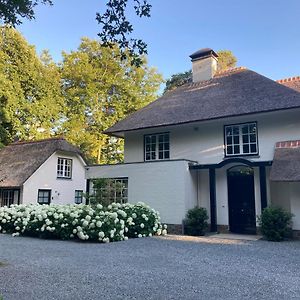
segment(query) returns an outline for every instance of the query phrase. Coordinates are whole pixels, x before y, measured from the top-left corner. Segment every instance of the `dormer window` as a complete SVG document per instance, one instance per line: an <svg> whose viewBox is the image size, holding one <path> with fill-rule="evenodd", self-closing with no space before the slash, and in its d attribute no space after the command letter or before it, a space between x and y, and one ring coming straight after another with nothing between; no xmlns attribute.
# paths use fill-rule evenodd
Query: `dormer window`
<svg viewBox="0 0 300 300"><path fill-rule="evenodd" d="M144 136L144 157L145 161L162 160L170 159L170 150L169 133L159 133L157 134L149 134Z"/></svg>
<svg viewBox="0 0 300 300"><path fill-rule="evenodd" d="M225 126L224 132L225 136L224 140L225 140L225 156L248 155L257 155L258 153L257 125L256 121L251 123L239 124Z"/></svg>
<svg viewBox="0 0 300 300"><path fill-rule="evenodd" d="M57 178L70 179L72 178L72 159L66 158L58 158L57 167Z"/></svg>

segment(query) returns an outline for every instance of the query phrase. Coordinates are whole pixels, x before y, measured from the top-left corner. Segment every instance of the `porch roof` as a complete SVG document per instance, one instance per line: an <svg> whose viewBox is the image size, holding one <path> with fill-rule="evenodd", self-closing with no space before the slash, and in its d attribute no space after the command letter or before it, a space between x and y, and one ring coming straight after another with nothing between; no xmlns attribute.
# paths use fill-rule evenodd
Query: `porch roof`
<svg viewBox="0 0 300 300"><path fill-rule="evenodd" d="M300 141L290 141L284 142L277 143L274 156L273 164L271 169L270 178L271 181L292 182L296 181L300 181Z"/></svg>

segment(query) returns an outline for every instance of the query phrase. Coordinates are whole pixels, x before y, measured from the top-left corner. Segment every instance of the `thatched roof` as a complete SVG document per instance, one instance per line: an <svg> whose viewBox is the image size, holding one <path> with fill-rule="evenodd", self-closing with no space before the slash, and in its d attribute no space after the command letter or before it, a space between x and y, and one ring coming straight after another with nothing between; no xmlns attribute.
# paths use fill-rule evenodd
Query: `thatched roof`
<svg viewBox="0 0 300 300"><path fill-rule="evenodd" d="M279 83L295 90L299 92L300 92L300 76L295 76L297 77L293 77L277 80L278 84Z"/></svg>
<svg viewBox="0 0 300 300"><path fill-rule="evenodd" d="M208 81L187 84L172 91L167 93L163 96L155 101L124 119L105 131L105 133L118 136L122 136L124 131L128 131L147 128L188 123L192 122L216 119L257 113L274 111L293 108L300 107L300 93L283 85L250 70L243 68L236 68L219 73L212 79Z"/></svg>
<svg viewBox="0 0 300 300"><path fill-rule="evenodd" d="M55 151L62 151L72 153L81 154L79 149L72 145L62 138L53 138L44 140L28 142L17 142L9 145L0 150L0 187L17 187L21 186Z"/></svg>
<svg viewBox="0 0 300 300"><path fill-rule="evenodd" d="M280 142L276 144L276 147L272 166L270 176L270 181L280 181L285 182L300 181L300 141L289 141L287 142Z"/></svg>

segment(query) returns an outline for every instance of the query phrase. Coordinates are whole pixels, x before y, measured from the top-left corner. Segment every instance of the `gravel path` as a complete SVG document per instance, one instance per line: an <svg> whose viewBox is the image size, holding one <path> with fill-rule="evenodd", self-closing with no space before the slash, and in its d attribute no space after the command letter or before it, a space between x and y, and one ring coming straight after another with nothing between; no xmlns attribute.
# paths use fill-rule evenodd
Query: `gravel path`
<svg viewBox="0 0 300 300"><path fill-rule="evenodd" d="M107 244L94 244L74 242L54 241L20 237L16 237L0 234L0 262L5 263L0 265L0 292L5 300L50 299L61 299L66 300L85 299L214 299L300 299L300 242L292 242L274 243L262 241L249 242L203 238L183 238L170 236L165 238L145 238Z"/></svg>

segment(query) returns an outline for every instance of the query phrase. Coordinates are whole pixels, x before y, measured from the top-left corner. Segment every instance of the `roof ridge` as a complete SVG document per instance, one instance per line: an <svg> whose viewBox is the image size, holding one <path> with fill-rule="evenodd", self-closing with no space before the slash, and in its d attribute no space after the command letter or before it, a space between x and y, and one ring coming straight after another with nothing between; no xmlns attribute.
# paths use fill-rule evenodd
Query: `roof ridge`
<svg viewBox="0 0 300 300"><path fill-rule="evenodd" d="M50 141L60 140L64 140L66 139L62 136L58 136L60 137L55 137L43 139L37 140L24 141L20 141L14 142L8 145L8 146L12 146L28 144L39 143Z"/></svg>
<svg viewBox="0 0 300 300"><path fill-rule="evenodd" d="M277 80L275 81L279 83L291 82L296 81L300 81L300 76L295 76L291 77L285 78Z"/></svg>
<svg viewBox="0 0 300 300"><path fill-rule="evenodd" d="M234 67L222 70L216 72L215 76L220 76L225 74L229 74L239 71L244 70L248 69L247 68L243 66L238 66L240 67Z"/></svg>
<svg viewBox="0 0 300 300"><path fill-rule="evenodd" d="M219 71L215 74L213 78L206 80L195 82L193 82L187 83L179 87L179 88L188 86L193 87L195 87L201 85L205 85L211 82L214 78L218 77L222 77L222 76L234 74L236 72L244 70L249 70L245 67L241 66L240 67L236 67L230 68L220 71ZM175 91L176 89L172 90Z"/></svg>

